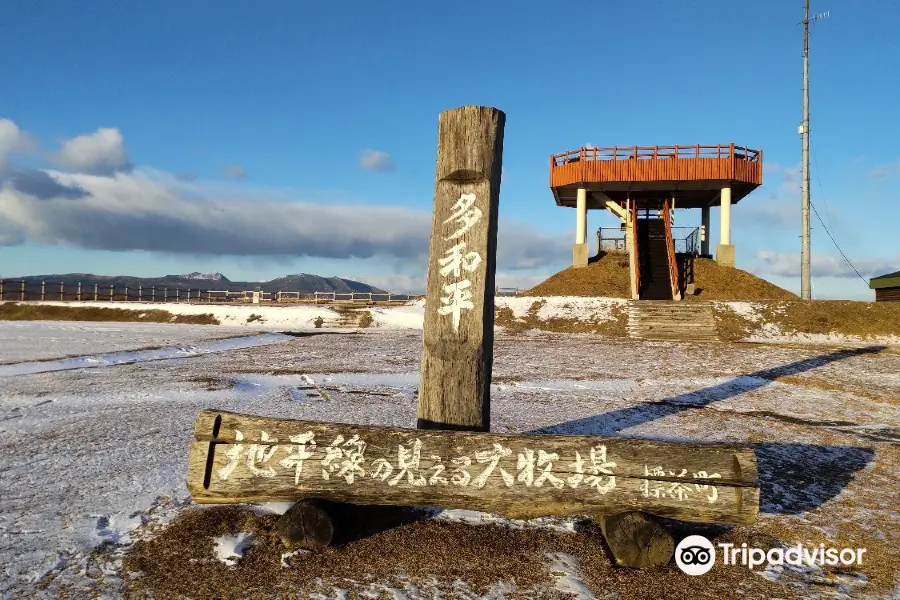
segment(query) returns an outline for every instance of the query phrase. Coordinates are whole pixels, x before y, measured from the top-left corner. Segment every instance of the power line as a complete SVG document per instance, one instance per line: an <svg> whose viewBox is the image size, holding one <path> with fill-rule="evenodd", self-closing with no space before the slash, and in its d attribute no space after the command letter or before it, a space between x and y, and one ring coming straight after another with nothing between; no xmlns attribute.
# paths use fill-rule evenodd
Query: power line
<svg viewBox="0 0 900 600"><path fill-rule="evenodd" d="M846 262L851 268L868 287L869 283L859 272L843 252L836 240L823 221L810 200L810 206L826 232L838 251ZM821 180L819 167L818 167L816 155L813 153L813 159L815 163L816 171L816 177L823 202L823 206L825 210L831 229L834 229L827 206L824 190Z"/></svg>
<svg viewBox="0 0 900 600"><path fill-rule="evenodd" d="M830 216L830 212L828 209L823 187L821 182L820 171L817 161L817 156L815 152L812 152L812 139L811 141L811 152L815 166L816 177L818 185L819 186L825 212L829 227L833 230L835 230L832 220Z"/></svg>
<svg viewBox="0 0 900 600"><path fill-rule="evenodd" d="M820 216L813 203L810 201L810 205L815 215L818 219L826 233L829 237L844 260L863 282L868 286L869 282L863 277L852 263L847 257L842 250Z"/></svg>

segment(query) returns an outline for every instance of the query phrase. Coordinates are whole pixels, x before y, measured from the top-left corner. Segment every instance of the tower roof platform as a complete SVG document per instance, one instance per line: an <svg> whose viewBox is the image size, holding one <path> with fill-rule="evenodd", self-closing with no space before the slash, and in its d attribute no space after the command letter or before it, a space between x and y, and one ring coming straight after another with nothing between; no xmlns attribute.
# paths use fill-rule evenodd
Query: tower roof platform
<svg viewBox="0 0 900 600"><path fill-rule="evenodd" d="M586 147L550 156L550 185L557 205L576 207L577 189L587 189L587 209L603 209L607 199L623 204L627 199L649 201L674 198L675 208L702 208L718 204L719 195L724 187L731 187L731 202L736 203L762 184L762 152L733 144L710 145L638 146L600 148Z"/></svg>

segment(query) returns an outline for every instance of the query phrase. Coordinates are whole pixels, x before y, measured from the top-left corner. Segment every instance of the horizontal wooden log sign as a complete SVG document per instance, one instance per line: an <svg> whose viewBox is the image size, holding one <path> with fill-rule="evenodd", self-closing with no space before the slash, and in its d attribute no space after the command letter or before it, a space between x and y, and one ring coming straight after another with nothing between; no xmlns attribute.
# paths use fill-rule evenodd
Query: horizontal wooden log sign
<svg viewBox="0 0 900 600"><path fill-rule="evenodd" d="M358 504L424 506L480 510L515 518L547 516L615 514L635 510L685 521L749 524L757 517L759 502L756 461L752 448L733 445L684 443L588 436L491 434L479 432L423 430L279 419L205 410L198 415L189 455L187 485L197 503L224 503L266 501L294 501L306 497Z"/></svg>

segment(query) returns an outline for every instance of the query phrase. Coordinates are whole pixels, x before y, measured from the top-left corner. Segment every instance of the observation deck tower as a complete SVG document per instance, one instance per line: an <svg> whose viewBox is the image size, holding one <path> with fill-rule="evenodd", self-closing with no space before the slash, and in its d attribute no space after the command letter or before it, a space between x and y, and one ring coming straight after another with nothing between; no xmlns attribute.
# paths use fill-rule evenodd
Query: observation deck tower
<svg viewBox="0 0 900 600"><path fill-rule="evenodd" d="M557 205L576 208L576 234L573 252L573 267L582 267L588 265L587 214L588 209L607 209L621 219L624 235L614 249L629 253L633 299L681 299L685 277L679 271L679 254L709 257L710 210L711 206L720 206L720 235L715 257L720 265L734 267L735 249L731 242L732 207L762 184L762 152L733 144L722 145L589 147L550 156L550 186ZM703 225L683 240L682 252L676 252L673 228L676 209L701 209ZM601 237L601 251L606 250Z"/></svg>

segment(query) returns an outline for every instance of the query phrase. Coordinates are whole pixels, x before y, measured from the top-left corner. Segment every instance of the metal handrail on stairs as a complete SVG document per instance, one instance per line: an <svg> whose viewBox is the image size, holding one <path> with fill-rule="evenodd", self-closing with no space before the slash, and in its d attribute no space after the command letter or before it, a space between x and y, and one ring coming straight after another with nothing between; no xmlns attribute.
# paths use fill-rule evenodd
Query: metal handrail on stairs
<svg viewBox="0 0 900 600"><path fill-rule="evenodd" d="M663 204L662 212L665 225L666 240L669 268L670 281L673 299L680 299L678 279L678 272L674 244L672 236L672 219L669 201L667 198Z"/></svg>
<svg viewBox="0 0 900 600"><path fill-rule="evenodd" d="M640 276L639 253L638 220L638 213L636 203L633 203L631 207L631 244L633 251L633 275L638 298L640 298Z"/></svg>

